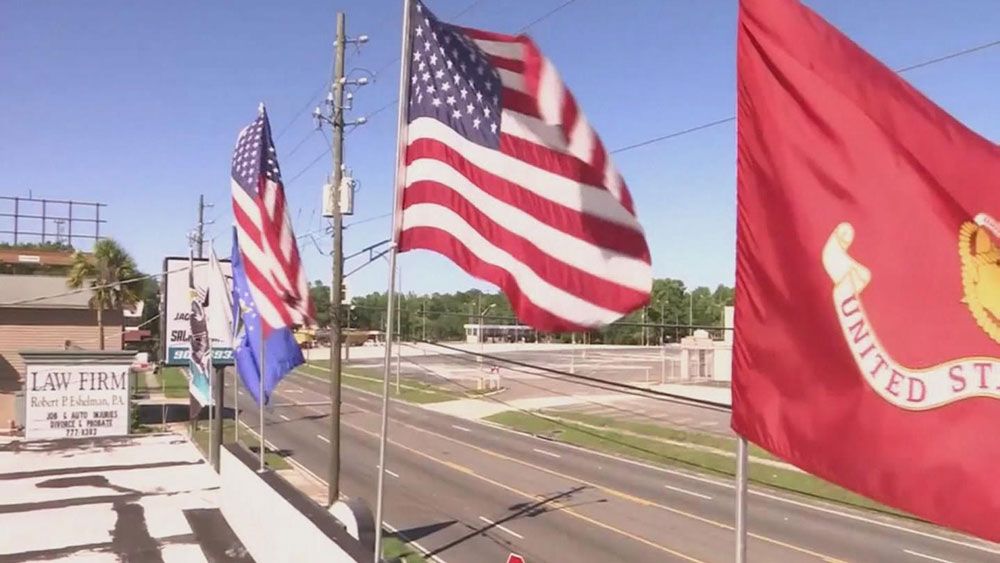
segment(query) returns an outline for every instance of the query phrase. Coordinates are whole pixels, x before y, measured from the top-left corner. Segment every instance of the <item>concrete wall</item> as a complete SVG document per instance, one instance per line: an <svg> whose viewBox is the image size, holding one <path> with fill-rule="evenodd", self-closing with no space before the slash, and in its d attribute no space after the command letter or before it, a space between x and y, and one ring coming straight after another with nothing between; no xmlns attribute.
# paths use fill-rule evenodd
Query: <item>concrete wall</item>
<svg viewBox="0 0 1000 563"><path fill-rule="evenodd" d="M21 388L23 377L24 363L17 351L26 349L39 350L63 350L67 339L73 345L84 349L97 350L99 341L95 311L83 309L49 308L0 308L0 428L6 428L14 417L13 404L13 392ZM123 319L121 311L104 311L105 333L105 350L121 350Z"/></svg>
<svg viewBox="0 0 1000 563"><path fill-rule="evenodd" d="M325 510L273 472L257 473L257 457L239 446L227 445L221 449L221 509L226 520L257 563L316 561L339 563L372 561L372 553L347 533L337 520Z"/></svg>

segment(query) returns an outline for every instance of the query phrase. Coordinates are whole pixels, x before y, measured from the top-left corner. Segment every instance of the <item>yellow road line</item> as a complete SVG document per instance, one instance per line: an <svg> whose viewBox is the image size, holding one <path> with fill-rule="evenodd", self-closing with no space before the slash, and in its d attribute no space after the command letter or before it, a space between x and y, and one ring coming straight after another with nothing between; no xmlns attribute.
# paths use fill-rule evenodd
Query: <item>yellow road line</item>
<svg viewBox="0 0 1000 563"><path fill-rule="evenodd" d="M562 512L596 526L610 531L676 557L692 563L705 563L705 562L665 546L658 544L647 539L586 516L574 510L565 504L552 500L547 503L557 508ZM426 453L391 440L388 440L392 445L449 468L531 500L545 500L544 496L529 493L477 473L469 467L446 460L441 459ZM350 423L343 422L344 425L375 438L379 438L378 434Z"/></svg>

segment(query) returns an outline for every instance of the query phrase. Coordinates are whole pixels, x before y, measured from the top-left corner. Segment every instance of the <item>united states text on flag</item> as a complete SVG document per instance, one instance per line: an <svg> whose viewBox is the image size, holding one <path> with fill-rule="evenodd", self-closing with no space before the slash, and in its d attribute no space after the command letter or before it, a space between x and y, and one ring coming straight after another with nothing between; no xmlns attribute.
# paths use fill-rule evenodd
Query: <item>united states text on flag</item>
<svg viewBox="0 0 1000 563"><path fill-rule="evenodd" d="M467 29L440 22L425 6L414 0L411 15L408 89L401 205L397 229L398 250L426 249L444 254L470 274L500 286L508 297L519 320L542 330L570 330L608 324L648 302L652 278L648 247L624 181L554 68L530 38Z"/></svg>

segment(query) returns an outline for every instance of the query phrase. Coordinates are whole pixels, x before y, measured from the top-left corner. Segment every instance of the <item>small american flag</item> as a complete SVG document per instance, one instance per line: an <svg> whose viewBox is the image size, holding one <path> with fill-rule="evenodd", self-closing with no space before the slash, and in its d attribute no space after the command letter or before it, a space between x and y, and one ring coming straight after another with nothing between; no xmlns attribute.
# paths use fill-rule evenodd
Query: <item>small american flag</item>
<svg viewBox="0 0 1000 563"><path fill-rule="evenodd" d="M411 13L407 116L400 216L396 230L399 251L426 249L444 254L470 274L502 287L519 319L541 330L571 330L608 324L648 302L652 281L649 249L624 181L554 68L530 38L462 28L439 21L424 5L414 1Z"/></svg>
<svg viewBox="0 0 1000 563"><path fill-rule="evenodd" d="M314 318L305 272L303 268L286 208L286 201L275 149L266 112L262 104L257 119L241 131L233 156L231 174L232 203L238 237L238 244L250 290L263 323L264 337L272 329L304 324Z"/></svg>

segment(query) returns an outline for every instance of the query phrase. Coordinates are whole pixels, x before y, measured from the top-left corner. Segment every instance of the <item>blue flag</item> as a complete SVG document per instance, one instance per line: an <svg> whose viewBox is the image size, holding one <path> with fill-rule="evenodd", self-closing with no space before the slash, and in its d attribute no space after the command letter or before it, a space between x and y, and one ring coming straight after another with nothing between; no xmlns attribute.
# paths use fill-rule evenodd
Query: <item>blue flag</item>
<svg viewBox="0 0 1000 563"><path fill-rule="evenodd" d="M264 396L264 404L268 403L273 390L284 376L297 366L305 363L299 345L294 338L291 327L272 328L263 322L250 291L240 252L235 228L234 227L232 257L234 322L237 332L237 337L234 347L234 355L237 372L245 386L257 403L261 404L259 393L261 382L260 360L261 348L263 344L265 369L263 378Z"/></svg>

